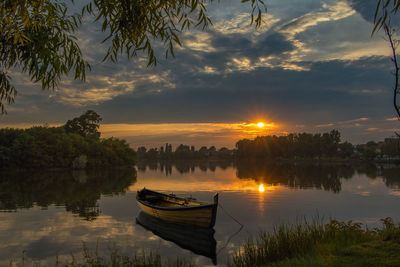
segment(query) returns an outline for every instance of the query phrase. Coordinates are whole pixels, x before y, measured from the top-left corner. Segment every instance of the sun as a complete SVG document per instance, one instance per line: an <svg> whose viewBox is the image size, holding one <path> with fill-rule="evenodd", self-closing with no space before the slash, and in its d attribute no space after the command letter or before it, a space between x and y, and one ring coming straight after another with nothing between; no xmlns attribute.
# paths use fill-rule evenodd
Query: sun
<svg viewBox="0 0 400 267"><path fill-rule="evenodd" d="M260 184L259 189L258 187L259 192L264 192L265 190L263 184Z"/></svg>
<svg viewBox="0 0 400 267"><path fill-rule="evenodd" d="M257 122L257 126L260 128L264 127L264 123L263 122L259 122L258 124Z"/></svg>

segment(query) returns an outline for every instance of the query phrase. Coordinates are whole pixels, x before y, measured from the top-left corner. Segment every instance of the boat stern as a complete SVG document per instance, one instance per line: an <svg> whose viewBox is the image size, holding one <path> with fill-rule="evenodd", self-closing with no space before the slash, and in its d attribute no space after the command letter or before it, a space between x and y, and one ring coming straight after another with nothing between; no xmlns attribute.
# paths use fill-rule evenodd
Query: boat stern
<svg viewBox="0 0 400 267"><path fill-rule="evenodd" d="M209 228L213 228L215 224L216 220L218 204L219 193L215 194L214 199L214 204L212 210L212 217Z"/></svg>

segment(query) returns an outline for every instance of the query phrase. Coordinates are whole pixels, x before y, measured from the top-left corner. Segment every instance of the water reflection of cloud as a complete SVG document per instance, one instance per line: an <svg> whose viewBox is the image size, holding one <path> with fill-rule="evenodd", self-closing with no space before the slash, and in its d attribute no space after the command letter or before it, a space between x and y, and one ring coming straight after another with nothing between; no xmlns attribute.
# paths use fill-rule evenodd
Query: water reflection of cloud
<svg viewBox="0 0 400 267"><path fill-rule="evenodd" d="M389 192L389 194L395 196L400 197L400 190L393 190Z"/></svg>
<svg viewBox="0 0 400 267"><path fill-rule="evenodd" d="M349 192L353 194L364 196L369 196L383 194L391 194L392 190L388 188L383 179L379 179L371 180L364 174L360 174L356 176L354 176L351 180L347 180L343 181L342 190L345 192ZM365 179L367 178L368 180Z"/></svg>
<svg viewBox="0 0 400 267"><path fill-rule="evenodd" d="M52 266L56 260L56 254L61 263L72 261L71 253L77 260L81 259L83 243L93 252L98 245L98 251L100 255L109 255L110 249L117 248L122 255L130 255L148 253L152 250L162 250L165 255L174 255L176 251L176 246L169 241L165 241L149 232L137 227L134 221L135 215L131 213L131 221L127 222L122 222L112 217L101 215L97 220L90 222L84 221L73 215L63 212L58 211L51 206L46 212L29 212L14 214L16 216L7 216L7 220L13 222L1 233L0 238L8 241L0 244L0 266L8 266L10 259L19 263L22 256L22 251L26 251L25 258L25 265L36 264ZM0 214L0 221L4 221L1 218L3 214ZM204 260L199 260L202 266ZM29 230L21 231L21 229L31 229Z"/></svg>
<svg viewBox="0 0 400 267"><path fill-rule="evenodd" d="M116 220L109 216L100 216L97 220L89 222L82 220L78 217L52 206L48 210L39 212L39 207L29 211L19 212L14 214L6 213L0 213L0 224L4 230L0 234L1 240L8 240L0 245L0 258L7 261L11 259L19 260L23 249L29 258L39 260L42 264L51 265L55 260L55 255L59 255L60 260L71 260L70 252L79 258L83 243L84 242L92 249L98 241L102 250L116 242L123 247L131 248L135 246L135 242L140 242L144 237L136 232L135 225L131 222L123 222ZM7 218L7 224L3 224L4 218ZM0 265L5 266L3 262L0 261ZM135 236L135 240L132 240L131 236Z"/></svg>

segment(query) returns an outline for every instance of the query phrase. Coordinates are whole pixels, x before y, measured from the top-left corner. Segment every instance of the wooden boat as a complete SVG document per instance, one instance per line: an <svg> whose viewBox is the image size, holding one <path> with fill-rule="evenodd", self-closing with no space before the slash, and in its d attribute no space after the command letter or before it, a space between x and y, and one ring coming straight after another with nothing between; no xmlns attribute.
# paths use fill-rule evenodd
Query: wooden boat
<svg viewBox="0 0 400 267"><path fill-rule="evenodd" d="M206 228L212 228L215 224L218 202L218 194L215 195L213 203L198 201L192 198L183 198L170 194L170 195L157 192L145 188L137 192L137 201L142 211L157 218L167 221L175 222L194 225Z"/></svg>
<svg viewBox="0 0 400 267"><path fill-rule="evenodd" d="M216 241L214 237L215 232L213 228L205 228L194 225L165 221L150 215L142 211L140 211L136 219L136 223L142 226L146 229L165 240L173 242L182 248L187 249L196 254L209 257L216 266L217 261L216 252Z"/></svg>

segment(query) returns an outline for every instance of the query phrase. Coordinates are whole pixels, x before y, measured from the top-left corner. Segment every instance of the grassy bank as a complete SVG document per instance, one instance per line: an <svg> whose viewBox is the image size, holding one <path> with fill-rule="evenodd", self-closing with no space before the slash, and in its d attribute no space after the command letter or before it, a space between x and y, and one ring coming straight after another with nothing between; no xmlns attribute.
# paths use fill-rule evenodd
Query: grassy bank
<svg viewBox="0 0 400 267"><path fill-rule="evenodd" d="M84 244L82 250L82 255L75 255L71 254L70 259L63 261L56 255L54 264L44 264L40 262L32 262L26 259L25 260L24 252L21 259L17 261L13 260L10 261L10 267L26 267L30 266L35 267L45 267L49 266L60 267L193 267L197 266L190 260L178 258L162 258L160 254L156 252L143 253L130 256L122 255L118 249L111 249L108 255L101 255L98 251L98 246L94 249L90 249Z"/></svg>
<svg viewBox="0 0 400 267"><path fill-rule="evenodd" d="M236 253L230 260L229 266L342 266L400 266L400 225L396 226L390 218L382 220L384 227L381 229L364 229L360 223L331 221L329 224L324 224L316 220L310 223L306 221L304 222L292 225L281 225L275 229L272 233L261 232L256 238L250 239Z"/></svg>
<svg viewBox="0 0 400 267"><path fill-rule="evenodd" d="M232 267L241 266L342 266L400 266L400 224L396 226L390 218L382 219L383 227L379 229L365 229L360 223L332 221L326 225L319 220L307 221L289 225L283 224L277 227L271 232L260 232L255 238L251 238L232 256L228 260L228 266ZM69 262L62 263L56 260L55 266L81 267L86 266L104 267L109 266L172 266L181 267L197 266L193 261L179 258L164 259L157 253L152 253L130 256L123 256L116 250L112 250L108 256L99 255L96 250L91 250L84 246L82 256L78 261L72 256ZM18 263L14 262L9 266L26 266L23 261Z"/></svg>

